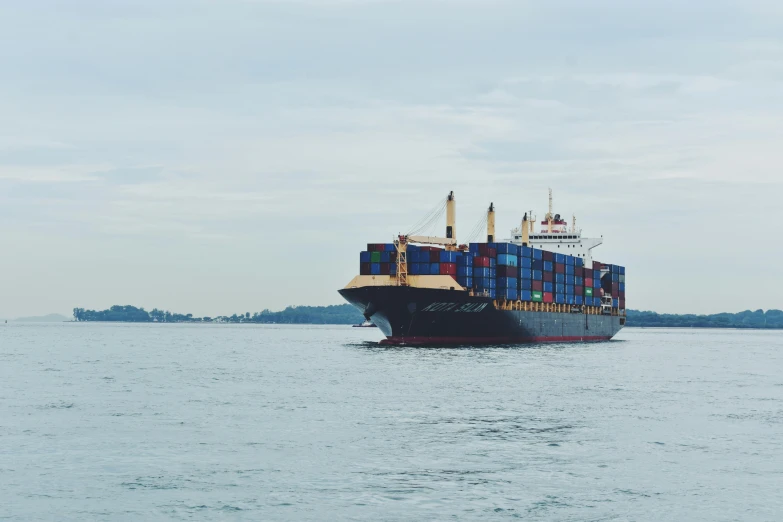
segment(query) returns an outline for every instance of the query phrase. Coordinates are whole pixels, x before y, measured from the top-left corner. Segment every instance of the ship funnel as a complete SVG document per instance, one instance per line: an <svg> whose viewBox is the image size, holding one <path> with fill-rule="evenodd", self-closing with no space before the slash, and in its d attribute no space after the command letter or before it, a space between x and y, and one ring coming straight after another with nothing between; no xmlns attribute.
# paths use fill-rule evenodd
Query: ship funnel
<svg viewBox="0 0 783 522"><path fill-rule="evenodd" d="M495 212L494 205L495 204L491 203L488 209L487 218L487 242L491 243L494 242L495 234Z"/></svg>
<svg viewBox="0 0 783 522"><path fill-rule="evenodd" d="M454 193L455 192L451 191L447 199L447 208L446 217L447 219L446 236L447 239L456 239L456 206Z"/></svg>

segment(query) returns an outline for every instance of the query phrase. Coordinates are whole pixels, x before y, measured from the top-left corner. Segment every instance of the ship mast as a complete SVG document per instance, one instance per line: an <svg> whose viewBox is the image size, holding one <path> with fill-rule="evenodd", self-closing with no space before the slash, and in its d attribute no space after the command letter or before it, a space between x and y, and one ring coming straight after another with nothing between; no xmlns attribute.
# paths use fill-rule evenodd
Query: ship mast
<svg viewBox="0 0 783 522"><path fill-rule="evenodd" d="M495 214L494 205L495 204L491 203L488 209L487 216L487 242L490 243L494 242L495 234Z"/></svg>
<svg viewBox="0 0 783 522"><path fill-rule="evenodd" d="M549 203L548 212L545 217L548 224L548 232L550 235L553 231L553 201L552 190L550 187L549 192Z"/></svg>

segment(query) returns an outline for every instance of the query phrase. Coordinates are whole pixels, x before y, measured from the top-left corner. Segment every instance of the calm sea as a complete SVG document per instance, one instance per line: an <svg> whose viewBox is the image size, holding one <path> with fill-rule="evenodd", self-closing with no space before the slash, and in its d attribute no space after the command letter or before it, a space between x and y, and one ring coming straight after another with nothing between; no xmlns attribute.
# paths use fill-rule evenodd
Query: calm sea
<svg viewBox="0 0 783 522"><path fill-rule="evenodd" d="M525 520L776 521L783 517L783 332L716 330L625 329L614 341L590 344L436 349L379 347L377 329L278 326L68 324L0 325L0 520L500 520L517 517Z"/></svg>

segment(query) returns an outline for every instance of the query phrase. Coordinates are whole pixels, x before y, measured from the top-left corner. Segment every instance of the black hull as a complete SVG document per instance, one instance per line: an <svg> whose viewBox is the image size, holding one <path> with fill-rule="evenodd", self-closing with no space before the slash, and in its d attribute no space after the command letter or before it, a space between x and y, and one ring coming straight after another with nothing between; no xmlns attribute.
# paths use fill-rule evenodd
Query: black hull
<svg viewBox="0 0 783 522"><path fill-rule="evenodd" d="M431 345L472 344L508 344L542 342L575 342L609 340L622 329L621 317L605 315L591 315L580 313L566 313L498 310L494 307L492 298L472 296L463 291L390 286L369 286L358 288L347 288L338 291L342 296L376 324L386 337L382 344Z"/></svg>

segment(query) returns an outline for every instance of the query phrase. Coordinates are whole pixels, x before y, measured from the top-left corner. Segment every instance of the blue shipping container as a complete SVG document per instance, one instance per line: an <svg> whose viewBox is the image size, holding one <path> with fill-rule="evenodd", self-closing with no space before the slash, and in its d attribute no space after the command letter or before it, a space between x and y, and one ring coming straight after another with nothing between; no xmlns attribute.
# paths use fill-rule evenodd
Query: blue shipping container
<svg viewBox="0 0 783 522"><path fill-rule="evenodd" d="M515 288L499 288L497 292L498 297L508 300L518 300L518 290Z"/></svg>
<svg viewBox="0 0 783 522"><path fill-rule="evenodd" d="M497 265L502 266L518 267L518 259L516 255L508 254L498 254L497 261Z"/></svg>
<svg viewBox="0 0 783 522"><path fill-rule="evenodd" d="M473 270L473 277L478 277L482 278L491 276L490 275L490 270L489 268L479 267L474 267Z"/></svg>
<svg viewBox="0 0 783 522"><path fill-rule="evenodd" d="M452 251L441 250L440 255L440 262L443 263L456 263L456 252Z"/></svg>

